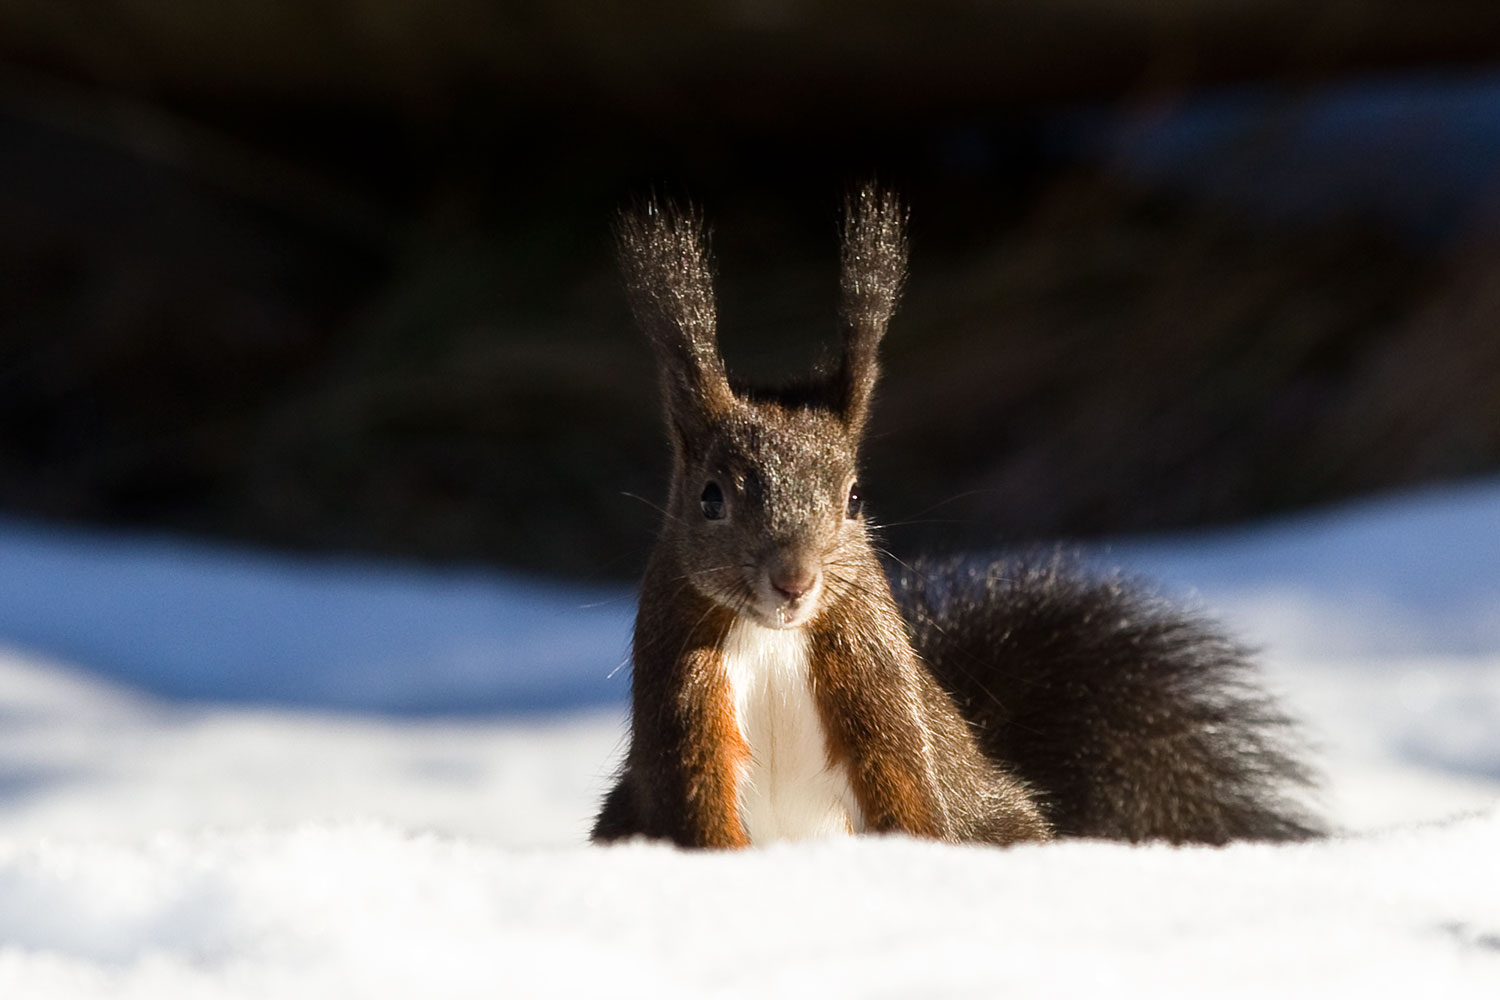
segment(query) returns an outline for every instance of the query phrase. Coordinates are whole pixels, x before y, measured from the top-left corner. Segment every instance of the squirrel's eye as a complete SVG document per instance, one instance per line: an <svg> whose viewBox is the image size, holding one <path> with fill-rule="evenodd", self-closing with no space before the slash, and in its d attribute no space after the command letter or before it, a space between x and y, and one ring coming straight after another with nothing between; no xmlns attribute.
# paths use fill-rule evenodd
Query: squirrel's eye
<svg viewBox="0 0 1500 1000"><path fill-rule="evenodd" d="M725 506L724 497L721 489L715 482L709 482L705 486L700 498L700 506L705 517L710 520L717 520L725 517Z"/></svg>
<svg viewBox="0 0 1500 1000"><path fill-rule="evenodd" d="M850 489L847 501L846 512L846 518L851 519L859 517L862 511L863 505L863 500L859 492L860 488L857 484Z"/></svg>

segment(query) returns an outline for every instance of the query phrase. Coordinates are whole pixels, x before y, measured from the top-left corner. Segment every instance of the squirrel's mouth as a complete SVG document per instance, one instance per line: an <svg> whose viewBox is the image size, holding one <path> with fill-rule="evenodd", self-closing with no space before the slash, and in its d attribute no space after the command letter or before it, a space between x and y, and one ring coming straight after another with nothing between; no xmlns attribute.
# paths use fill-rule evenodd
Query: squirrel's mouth
<svg viewBox="0 0 1500 1000"><path fill-rule="evenodd" d="M821 566L790 572L746 564L732 582L720 574L693 578L703 595L732 613L770 629L795 629L806 625L818 615L827 596L826 583Z"/></svg>
<svg viewBox="0 0 1500 1000"><path fill-rule="evenodd" d="M813 616L814 609L810 607L795 609L780 607L768 613L761 613L756 616L760 623L768 627L779 629L790 629L800 627L808 623Z"/></svg>
<svg viewBox="0 0 1500 1000"><path fill-rule="evenodd" d="M815 579L794 594L788 594L785 589L774 585L769 579L762 579L759 585L752 588L754 595L746 610L758 623L770 628L787 629L800 627L811 621L818 611L823 589L821 579Z"/></svg>

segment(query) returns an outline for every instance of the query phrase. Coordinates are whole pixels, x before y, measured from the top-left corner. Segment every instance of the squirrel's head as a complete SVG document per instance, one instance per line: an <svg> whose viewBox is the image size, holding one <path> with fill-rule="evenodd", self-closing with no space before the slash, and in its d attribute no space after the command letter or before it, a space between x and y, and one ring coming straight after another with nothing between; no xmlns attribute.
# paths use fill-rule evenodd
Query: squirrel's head
<svg viewBox="0 0 1500 1000"><path fill-rule="evenodd" d="M849 200L844 223L841 262L842 351L837 362L796 388L778 391L749 390L731 383L718 350L712 276L705 228L694 214L653 203L621 219L618 234L622 265L634 315L651 342L659 367L667 422L674 449L674 472L663 537L686 580L708 598L771 627L796 627L814 619L833 594L847 593L867 584L857 579L869 546L856 476L858 448L877 377L877 350L904 283L907 253L903 212L894 198L867 186Z"/></svg>

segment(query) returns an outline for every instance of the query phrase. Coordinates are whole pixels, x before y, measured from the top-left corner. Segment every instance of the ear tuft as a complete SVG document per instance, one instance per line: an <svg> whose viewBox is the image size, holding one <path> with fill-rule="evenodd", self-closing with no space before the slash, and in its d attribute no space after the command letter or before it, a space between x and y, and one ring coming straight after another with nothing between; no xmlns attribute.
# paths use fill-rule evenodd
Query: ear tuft
<svg viewBox="0 0 1500 1000"><path fill-rule="evenodd" d="M634 211L623 211L616 225L616 241L624 282L636 322L649 339L657 357L669 420L680 430L725 413L735 400L717 349L715 300L707 231L695 212L653 199Z"/></svg>
<svg viewBox="0 0 1500 1000"><path fill-rule="evenodd" d="M905 212L894 195L868 183L847 199L841 251L841 309L844 337L844 354L834 388L836 405L846 425L857 430L864 425L878 374L878 347L897 304L906 278L908 253Z"/></svg>

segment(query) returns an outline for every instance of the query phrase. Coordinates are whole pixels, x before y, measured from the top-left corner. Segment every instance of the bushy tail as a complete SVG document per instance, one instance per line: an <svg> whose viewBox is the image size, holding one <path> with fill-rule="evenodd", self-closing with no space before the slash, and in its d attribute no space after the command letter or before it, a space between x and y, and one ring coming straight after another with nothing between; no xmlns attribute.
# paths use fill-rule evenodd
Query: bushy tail
<svg viewBox="0 0 1500 1000"><path fill-rule="evenodd" d="M1293 840L1317 836L1321 826L1297 800L1314 782L1291 720L1257 684L1249 654L1208 620L1183 610L1122 576L1093 576L1057 557L999 562L926 562L892 572L892 583L921 655L970 721L986 753L1006 763L1038 792L1044 811L1061 836L1219 844L1234 839Z"/></svg>

